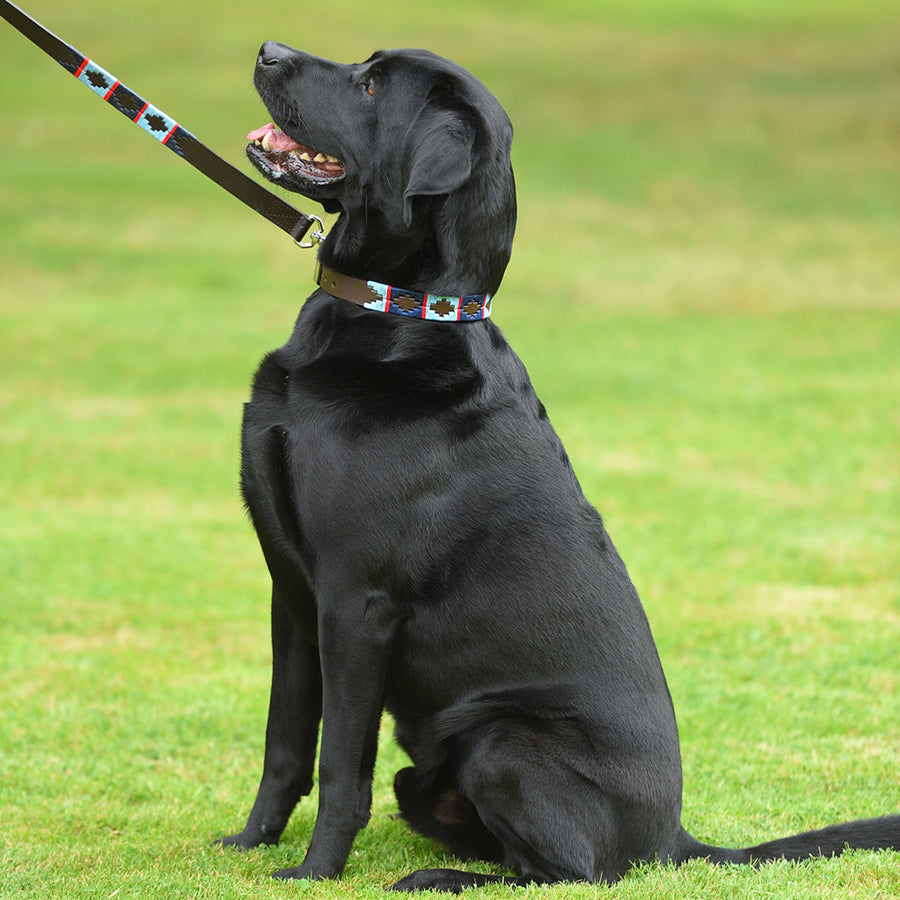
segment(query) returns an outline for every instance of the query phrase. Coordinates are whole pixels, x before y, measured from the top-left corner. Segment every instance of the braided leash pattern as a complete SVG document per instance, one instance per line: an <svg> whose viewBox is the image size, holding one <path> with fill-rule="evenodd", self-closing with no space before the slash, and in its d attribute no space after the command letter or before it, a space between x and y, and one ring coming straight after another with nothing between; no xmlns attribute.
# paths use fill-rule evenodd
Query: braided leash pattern
<svg viewBox="0 0 900 900"><path fill-rule="evenodd" d="M142 128L146 132L180 156L185 155L181 144L191 136L169 116L146 101L93 61L83 56L80 60L60 60L61 65L68 70L79 80L105 101Z"/></svg>

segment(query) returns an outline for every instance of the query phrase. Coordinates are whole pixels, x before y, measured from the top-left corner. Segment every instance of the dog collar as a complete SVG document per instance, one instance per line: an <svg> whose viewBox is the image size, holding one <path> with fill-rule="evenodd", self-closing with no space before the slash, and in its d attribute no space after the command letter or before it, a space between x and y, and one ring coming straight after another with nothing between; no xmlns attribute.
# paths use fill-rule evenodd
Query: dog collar
<svg viewBox="0 0 900 900"><path fill-rule="evenodd" d="M459 297L446 296L411 290L377 282L359 279L337 273L319 264L316 274L316 283L325 291L335 297L349 301L370 310L424 320L454 322L471 322L488 318L491 314L492 296L488 294L476 294Z"/></svg>

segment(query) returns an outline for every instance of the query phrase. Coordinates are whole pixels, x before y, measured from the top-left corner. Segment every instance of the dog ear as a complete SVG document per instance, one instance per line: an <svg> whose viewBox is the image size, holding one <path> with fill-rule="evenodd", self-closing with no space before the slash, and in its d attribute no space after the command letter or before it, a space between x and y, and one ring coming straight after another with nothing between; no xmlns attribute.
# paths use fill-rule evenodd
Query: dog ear
<svg viewBox="0 0 900 900"><path fill-rule="evenodd" d="M405 161L407 174L403 197L404 222L408 227L411 223L413 198L419 196L434 196L448 194L463 184L471 174L474 127L459 111L440 106L432 101L428 103L418 115L407 135Z"/></svg>

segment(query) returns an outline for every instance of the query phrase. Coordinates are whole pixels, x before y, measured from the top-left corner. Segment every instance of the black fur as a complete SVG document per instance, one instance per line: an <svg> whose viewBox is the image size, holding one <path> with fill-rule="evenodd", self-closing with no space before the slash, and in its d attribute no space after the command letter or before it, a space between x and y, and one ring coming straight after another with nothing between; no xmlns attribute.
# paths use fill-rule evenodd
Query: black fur
<svg viewBox="0 0 900 900"><path fill-rule="evenodd" d="M395 887L457 890L492 882L613 881L637 861L708 858L714 862L744 862L840 853L845 847L900 848L900 816L838 826L737 851L702 845L681 828L681 762L673 707L648 624L637 594L596 510L587 502L523 365L490 321L460 325L415 321L368 311L318 290L304 304L289 342L265 358L257 374L243 427L242 489L272 577L273 676L262 781L246 827L223 842L244 848L277 842L297 801L311 789L320 718L319 810L305 861L280 877L317 879L341 874L356 834L369 819L379 720L384 707L394 714L397 738L415 765L396 774L395 788L401 812L413 828L442 842L460 857L491 860L517 873L509 879L441 869L413 873ZM268 42L257 59L256 86L277 123L296 141L343 161L344 177L327 182L279 172L258 148L248 152L264 173L341 214L319 254L325 265L347 275L448 295L496 291L509 256L515 220L515 191L509 159L512 126L494 97L464 69L424 51L380 52L361 65L344 66Z"/></svg>

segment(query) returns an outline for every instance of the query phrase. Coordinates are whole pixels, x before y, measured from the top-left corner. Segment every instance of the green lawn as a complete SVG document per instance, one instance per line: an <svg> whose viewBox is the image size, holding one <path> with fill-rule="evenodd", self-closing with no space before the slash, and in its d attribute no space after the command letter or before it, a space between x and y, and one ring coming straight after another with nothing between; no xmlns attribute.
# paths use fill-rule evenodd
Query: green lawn
<svg viewBox="0 0 900 900"><path fill-rule="evenodd" d="M257 46L270 37L351 62L382 46L424 45L468 65L496 92L513 118L521 219L513 259L494 316L524 358L589 496L599 506L645 600L679 715L685 763L685 826L700 839L741 847L791 831L900 810L900 153L898 143L900 6L892 0L596 0L525 0L269 5L81 0L28 0L27 10L242 167L243 135L268 119L249 82ZM268 687L268 593L264 566L237 492L240 411L257 360L284 339L312 282L313 258L124 120L0 22L0 842L0 896L25 898L229 898L380 896L385 884L416 867L453 864L443 852L393 819L392 774L403 762L385 723L371 825L359 836L343 882L282 884L267 874L301 860L314 818L314 798L299 807L279 848L240 855L212 846L213 838L243 825L259 775ZM580 885L484 890L486 897L617 898L769 897L884 898L900 896L900 854L853 853L839 859L745 869L647 867L610 889Z"/></svg>

